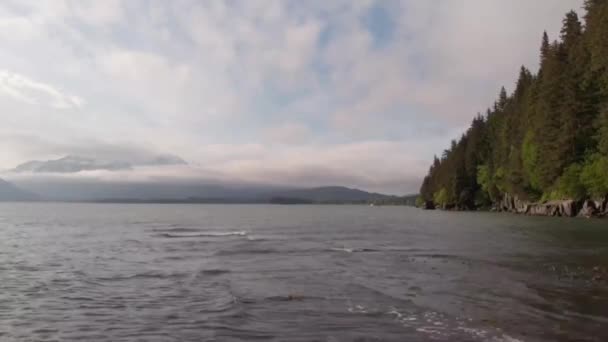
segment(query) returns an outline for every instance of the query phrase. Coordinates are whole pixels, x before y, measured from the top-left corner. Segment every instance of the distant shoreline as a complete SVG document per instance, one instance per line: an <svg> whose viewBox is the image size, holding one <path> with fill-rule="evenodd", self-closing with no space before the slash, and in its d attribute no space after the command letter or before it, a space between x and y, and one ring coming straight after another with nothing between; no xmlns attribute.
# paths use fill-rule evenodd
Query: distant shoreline
<svg viewBox="0 0 608 342"><path fill-rule="evenodd" d="M287 206L300 205L317 205L336 206L345 205L368 206L400 206L415 207L414 205L399 203L373 203L361 201L355 201L345 202L333 201L319 202L311 201L289 202L276 202L264 200L233 200L203 199L199 200L161 199L113 199L91 200L71 200L51 199L49 200L28 200L0 201L0 203L22 203L26 204L31 203L74 203L97 204L211 204L234 205L283 205Z"/></svg>

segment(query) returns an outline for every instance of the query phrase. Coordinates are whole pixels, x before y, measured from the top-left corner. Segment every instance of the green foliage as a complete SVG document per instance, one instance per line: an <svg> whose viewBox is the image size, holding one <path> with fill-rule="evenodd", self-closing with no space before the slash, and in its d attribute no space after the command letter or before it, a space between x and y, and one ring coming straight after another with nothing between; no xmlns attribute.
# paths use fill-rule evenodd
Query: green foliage
<svg viewBox="0 0 608 342"><path fill-rule="evenodd" d="M589 66L589 72L599 75L597 80L601 82L603 90L608 92L608 41L607 37L608 27L608 2L604 0L587 0L585 6L587 11L586 20L585 40L589 48L591 58Z"/></svg>
<svg viewBox="0 0 608 342"><path fill-rule="evenodd" d="M491 173L487 165L479 165L478 167L477 180L481 188L484 192L489 193L491 188L492 186L493 188L493 183Z"/></svg>
<svg viewBox="0 0 608 342"><path fill-rule="evenodd" d="M598 146L597 145L598 151L601 155L608 156L608 105L600 114L598 118L598 130L597 134Z"/></svg>
<svg viewBox="0 0 608 342"><path fill-rule="evenodd" d="M540 68L536 75L521 66L515 89L511 94L501 87L497 99L484 116L476 116L467 132L458 140L454 140L440 158L435 159L422 185L420 193L424 200L433 200L438 205L452 205L462 208L487 205L488 201L498 201L505 192L527 199L547 199L602 197L608 194L608 0L586 0L585 7L587 11L584 24L573 10L565 15L559 41L551 41L546 33L543 34L540 52Z"/></svg>
<svg viewBox="0 0 608 342"><path fill-rule="evenodd" d="M480 189L474 193L474 206L478 208L483 207L489 207L491 204L491 200L489 197L488 193Z"/></svg>
<svg viewBox="0 0 608 342"><path fill-rule="evenodd" d="M498 185L502 180L505 172L501 169L497 170L494 174L486 164L478 166L477 180L480 186L482 191L486 195L485 197L493 201L497 200L500 196L500 190ZM477 195L476 201L480 201L484 196Z"/></svg>
<svg viewBox="0 0 608 342"><path fill-rule="evenodd" d="M564 172L558 181L557 185L557 189L552 194L551 199L574 199L579 200L585 198L587 194L585 186L581 180L581 175L583 168L580 164L575 163L566 168Z"/></svg>
<svg viewBox="0 0 608 342"><path fill-rule="evenodd" d="M446 207L449 203L448 193L446 189L442 187L442 189L434 194L434 196L433 200L435 204L441 207Z"/></svg>
<svg viewBox="0 0 608 342"><path fill-rule="evenodd" d="M524 172L527 177L529 183L532 188L540 189L540 181L538 171L538 148L533 140L533 133L530 129L526 134L523 142L522 151L522 156L523 166Z"/></svg>
<svg viewBox="0 0 608 342"><path fill-rule="evenodd" d="M595 198L600 198L608 194L608 157L597 154L588 158L583 167L580 176L580 180L586 189L589 195Z"/></svg>
<svg viewBox="0 0 608 342"><path fill-rule="evenodd" d="M419 196L416 198L415 205L417 207L424 207L425 203L425 199L421 196Z"/></svg>
<svg viewBox="0 0 608 342"><path fill-rule="evenodd" d="M505 192L506 186L505 171L503 167L498 167L493 177L494 183L499 192Z"/></svg>

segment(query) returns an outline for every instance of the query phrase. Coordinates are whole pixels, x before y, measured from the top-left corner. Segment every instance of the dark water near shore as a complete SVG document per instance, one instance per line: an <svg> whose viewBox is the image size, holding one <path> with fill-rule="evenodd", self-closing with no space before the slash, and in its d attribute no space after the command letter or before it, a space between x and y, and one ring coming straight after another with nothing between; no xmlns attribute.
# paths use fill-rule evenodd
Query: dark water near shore
<svg viewBox="0 0 608 342"><path fill-rule="evenodd" d="M608 341L608 221L514 216L505 214L428 212L399 207L331 206L41 204L5 204L0 204L0 341L430 341Z"/></svg>

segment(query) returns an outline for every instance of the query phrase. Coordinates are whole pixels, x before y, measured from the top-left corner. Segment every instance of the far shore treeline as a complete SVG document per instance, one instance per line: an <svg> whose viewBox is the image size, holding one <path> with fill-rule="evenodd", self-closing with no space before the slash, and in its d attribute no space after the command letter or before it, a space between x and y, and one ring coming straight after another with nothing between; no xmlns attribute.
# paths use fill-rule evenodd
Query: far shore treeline
<svg viewBox="0 0 608 342"><path fill-rule="evenodd" d="M534 74L522 66L514 91L509 94L502 87L498 99L485 115L480 114L473 120L470 128L444 152L440 158L436 157L421 187L418 203L454 209L471 209L490 206L499 202L506 195L528 201L577 200L605 198L608 193L608 0L586 0L583 21L573 10L565 15L559 40L551 41L546 32L542 36L539 72Z"/></svg>

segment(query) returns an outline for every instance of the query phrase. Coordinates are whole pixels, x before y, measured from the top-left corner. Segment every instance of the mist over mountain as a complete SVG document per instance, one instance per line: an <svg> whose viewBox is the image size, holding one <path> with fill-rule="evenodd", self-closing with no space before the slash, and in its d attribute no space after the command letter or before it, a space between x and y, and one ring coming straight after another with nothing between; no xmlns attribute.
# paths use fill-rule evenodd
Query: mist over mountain
<svg viewBox="0 0 608 342"><path fill-rule="evenodd" d="M107 170L107 171L128 170L136 166L152 166L175 165L185 165L188 163L178 156L170 155L160 155L137 161L111 160L104 160L88 157L69 155L62 158L51 160L41 161L35 160L26 162L19 165L10 171L19 173L23 172L42 173L76 173L82 171Z"/></svg>
<svg viewBox="0 0 608 342"><path fill-rule="evenodd" d="M234 178L229 175L216 173L202 166L190 165L180 157L168 154L160 155L136 156L130 160L118 157L105 159L70 155L61 158L42 161L35 160L23 163L8 172L2 173L4 177L25 191L39 195L41 199L55 201L123 201L144 202L149 201L220 202L267 203L275 200L300 203L354 203L374 201L392 201L397 197L341 186L330 186L312 187L308 185L286 182L271 183ZM344 183L348 184L349 180L345 178Z"/></svg>
<svg viewBox="0 0 608 342"><path fill-rule="evenodd" d="M46 200L79 201L153 201L201 200L208 201L213 200L235 202L256 202L265 203L276 198L296 199L314 203L337 202L363 202L375 200L384 200L394 198L394 196L372 193L361 190L338 186L332 186L312 188L296 188L284 186L239 184L217 184L193 182L160 181L156 182L109 182L90 180L78 180L70 179L49 181L44 179L29 179L18 181L18 185L22 188L37 194Z"/></svg>
<svg viewBox="0 0 608 342"><path fill-rule="evenodd" d="M158 155L146 160L143 160L135 165L148 166L152 166L175 165L185 165L189 164L179 156L167 154L162 155Z"/></svg>
<svg viewBox="0 0 608 342"><path fill-rule="evenodd" d="M0 201L27 201L38 200L39 198L37 195L19 188L13 184L6 181L0 178Z"/></svg>
<svg viewBox="0 0 608 342"><path fill-rule="evenodd" d="M115 199L120 200L132 199L151 200L170 200L194 198L252 199L262 194L277 189L267 186L225 185L195 182L162 181L154 182L134 182L102 181L86 179L57 179L50 181L46 179L30 179L15 181L20 187L36 193L49 200L90 201Z"/></svg>

